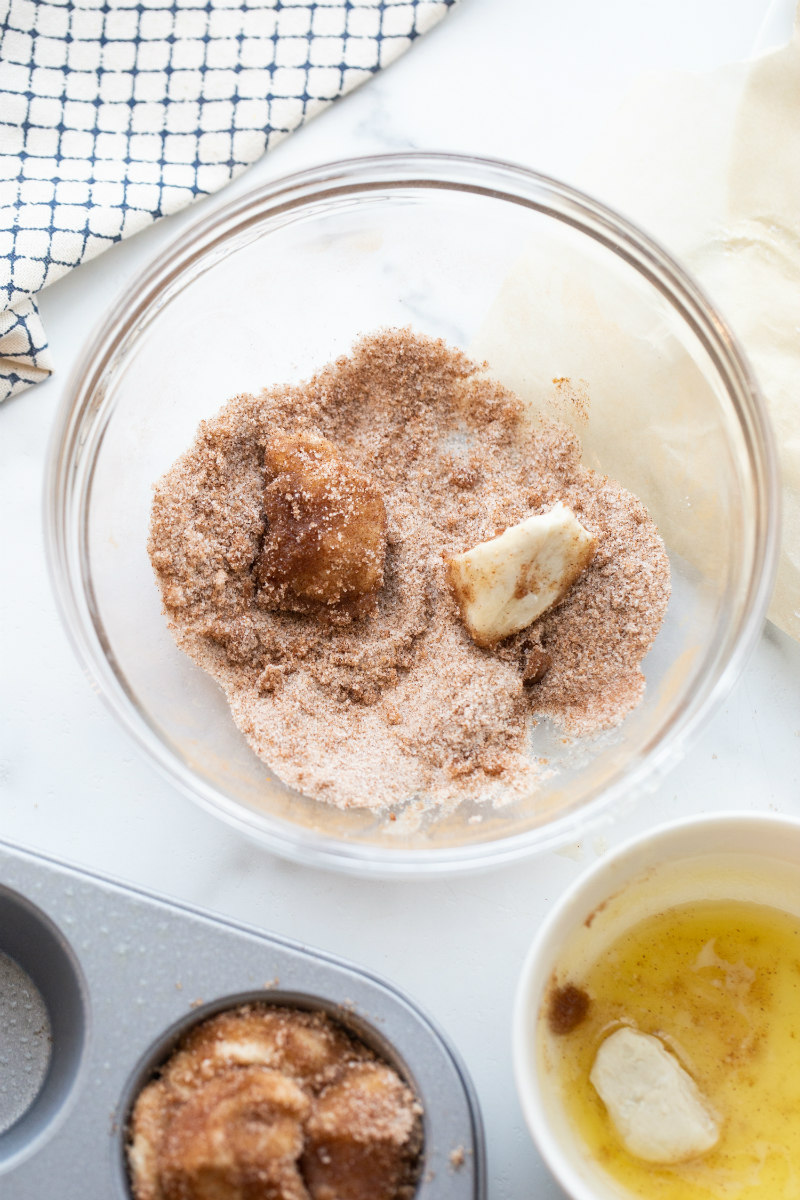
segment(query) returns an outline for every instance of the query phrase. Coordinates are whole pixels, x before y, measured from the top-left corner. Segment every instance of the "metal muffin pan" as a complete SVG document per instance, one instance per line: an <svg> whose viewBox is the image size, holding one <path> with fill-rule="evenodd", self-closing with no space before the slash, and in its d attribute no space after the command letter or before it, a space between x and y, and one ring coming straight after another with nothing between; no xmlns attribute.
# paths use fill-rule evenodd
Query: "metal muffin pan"
<svg viewBox="0 0 800 1200"><path fill-rule="evenodd" d="M248 999L325 1010L394 1065L414 1089L424 1108L423 1166L415 1200L484 1200L486 1193L482 1122L474 1089L455 1051L429 1018L392 985L331 956L113 882L0 842L0 1088L7 1087L0 1105L0 1194L4 1200L34 1200L57 1193L59 1200L130 1200L125 1163L126 1124L130 1106L139 1089L191 1024ZM8 1122L15 1105L28 1108ZM31 1104L29 1094L42 1081Z"/></svg>

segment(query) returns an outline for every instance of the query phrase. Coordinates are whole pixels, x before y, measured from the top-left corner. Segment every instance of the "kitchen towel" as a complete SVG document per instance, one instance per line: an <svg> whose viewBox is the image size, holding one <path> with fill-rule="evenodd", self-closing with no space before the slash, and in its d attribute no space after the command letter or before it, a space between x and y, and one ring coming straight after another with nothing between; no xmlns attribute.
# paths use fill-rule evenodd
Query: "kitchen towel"
<svg viewBox="0 0 800 1200"><path fill-rule="evenodd" d="M53 368L35 297L42 288L127 236L225 185L294 129L400 56L418 36L436 24L457 0L0 0L0 401L47 377Z"/></svg>

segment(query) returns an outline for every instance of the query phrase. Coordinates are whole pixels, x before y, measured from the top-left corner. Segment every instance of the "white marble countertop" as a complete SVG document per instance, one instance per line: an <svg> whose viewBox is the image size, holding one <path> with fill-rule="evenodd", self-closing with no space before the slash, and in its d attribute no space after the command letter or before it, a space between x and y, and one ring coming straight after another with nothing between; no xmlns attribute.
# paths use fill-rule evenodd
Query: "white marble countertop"
<svg viewBox="0 0 800 1200"><path fill-rule="evenodd" d="M461 5L393 67L299 131L222 193L130 240L48 289L40 303L58 371L51 380L0 408L1 613L0 837L347 957L398 982L442 1023L465 1059L481 1099L487 1135L490 1200L548 1200L559 1196L524 1128L513 1084L509 1028L513 994L522 957L543 914L560 891L602 851L658 820L723 807L800 812L800 647L768 625L744 676L701 733L691 752L652 798L587 844L478 876L421 883L380 883L330 875L277 860L190 803L151 769L91 690L74 659L54 607L45 568L40 500L48 432L75 358L114 295L191 220L250 188L305 166L352 155L410 148L458 151L507 158L575 183L584 157L636 73L653 67L705 68L750 54L766 16L767 0L655 0L610 0L600 6L592 0L461 0ZM791 5L778 5L768 32L789 34Z"/></svg>

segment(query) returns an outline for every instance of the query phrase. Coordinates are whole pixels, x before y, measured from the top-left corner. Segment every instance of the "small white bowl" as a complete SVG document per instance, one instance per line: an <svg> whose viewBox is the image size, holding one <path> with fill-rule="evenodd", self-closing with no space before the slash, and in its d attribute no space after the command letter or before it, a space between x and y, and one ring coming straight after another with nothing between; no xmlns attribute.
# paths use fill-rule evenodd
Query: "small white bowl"
<svg viewBox="0 0 800 1200"><path fill-rule="evenodd" d="M723 813L671 822L629 841L582 876L555 906L540 929L525 960L517 992L513 1022L513 1062L519 1098L530 1133L549 1168L571 1200L620 1200L620 1185L594 1160L561 1103L555 1075L545 1064L540 1028L548 986L557 967L560 977L577 977L613 941L638 921L675 905L697 900L734 899L769 905L800 917L800 819L762 814Z"/></svg>

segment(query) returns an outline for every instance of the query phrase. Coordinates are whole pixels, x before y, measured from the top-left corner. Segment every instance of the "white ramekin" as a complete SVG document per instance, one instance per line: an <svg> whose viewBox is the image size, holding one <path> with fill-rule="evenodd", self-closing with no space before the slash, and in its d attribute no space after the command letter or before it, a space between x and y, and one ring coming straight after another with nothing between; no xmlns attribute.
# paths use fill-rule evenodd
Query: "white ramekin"
<svg viewBox="0 0 800 1200"><path fill-rule="evenodd" d="M694 900L731 898L771 905L800 916L800 819L775 815L725 812L710 816L695 817L664 825L629 841L581 876L556 904L540 928L527 955L518 985L513 1021L513 1061L518 1094L529 1131L549 1169L572 1200L620 1200L620 1187L594 1160L569 1119L559 1095L554 1072L547 1069L540 1023L549 983L557 970L559 981L580 977L581 968L597 958L609 943L641 918L674 905Z"/></svg>

